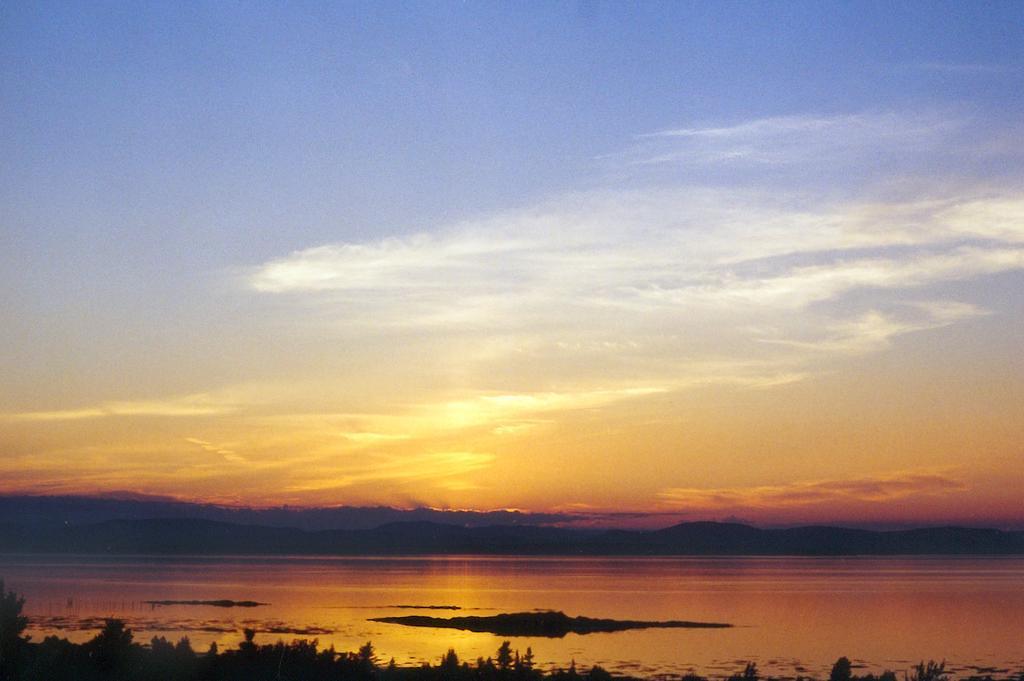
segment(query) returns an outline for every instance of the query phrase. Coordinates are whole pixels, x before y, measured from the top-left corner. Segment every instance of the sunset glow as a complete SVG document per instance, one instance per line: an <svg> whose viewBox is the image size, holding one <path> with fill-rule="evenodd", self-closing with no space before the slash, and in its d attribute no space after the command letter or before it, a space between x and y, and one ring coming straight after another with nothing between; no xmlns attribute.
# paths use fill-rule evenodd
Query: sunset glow
<svg viewBox="0 0 1024 681"><path fill-rule="evenodd" d="M235 505L371 505L570 513L600 524L629 524L617 514L642 513L649 527L681 520L738 518L761 524L976 525L1024 529L1024 18L1019 4L967 5L958 25L926 3L883 11L883 6L767 5L759 22L734 16L744 5L608 5L592 16L568 5L449 5L429 17L414 6L328 5L316 11L266 5L241 15L226 5L97 8L77 6L0 9L0 453L0 493L143 495Z"/></svg>

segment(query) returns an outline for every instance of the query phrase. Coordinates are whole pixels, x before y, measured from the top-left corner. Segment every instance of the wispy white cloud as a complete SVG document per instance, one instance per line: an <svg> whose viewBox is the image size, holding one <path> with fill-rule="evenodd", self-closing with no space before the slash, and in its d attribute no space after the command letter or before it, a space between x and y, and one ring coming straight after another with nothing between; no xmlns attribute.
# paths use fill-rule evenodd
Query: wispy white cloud
<svg viewBox="0 0 1024 681"><path fill-rule="evenodd" d="M366 244L334 244L312 248L293 253L291 257L271 262L259 269L252 278L252 286L258 291L279 292L294 290L379 290L383 288L433 287L438 285L438 275L456 276L477 274L481 263L531 246L509 240L474 239L470 236L457 239L438 239L426 233L406 238L389 238Z"/></svg>
<svg viewBox="0 0 1024 681"><path fill-rule="evenodd" d="M225 460L232 463L248 463L248 460L243 456L237 453L234 449L230 449L227 445L215 444L209 441L192 437L186 437L185 441L197 446L201 449L206 452L218 454Z"/></svg>
<svg viewBox="0 0 1024 681"><path fill-rule="evenodd" d="M985 300L964 298L964 283L1024 269L1024 193L1015 189L964 184L956 194L946 182L919 182L910 197L838 197L813 190L769 191L740 177L726 186L682 182L567 194L529 208L443 227L431 232L357 243L335 243L297 251L251 269L246 280L251 290L296 303L296 316L311 310L336 333L423 343L433 338L453 348L445 366L464 368L486 354L485 366L465 371L467 394L488 392L488 369L521 367L522 384L550 385L576 393L656 385L665 391L715 383L759 387L803 379L822 366L822 355L882 351L896 338L974 319L990 312ZM756 120L734 125L678 128L641 137L642 143L669 149L680 142L700 148L687 162L714 166L710 157L732 148L750 147L766 159L861 166L864 158L941 144L964 127L956 119L888 113L838 116L795 116Z"/></svg>
<svg viewBox="0 0 1024 681"><path fill-rule="evenodd" d="M954 301L930 301L908 304L889 314L874 310L867 311L855 318L844 320L822 328L808 329L809 334L818 333L818 337L801 339L774 339L767 337L759 340L766 343L775 343L803 350L811 350L825 353L860 354L881 350L889 346L893 339L906 334L940 328L962 321L990 314L990 312L971 304Z"/></svg>
<svg viewBox="0 0 1024 681"><path fill-rule="evenodd" d="M303 248L250 269L244 277L249 290L296 305L275 307L306 325L319 325L333 338L359 337L357 344L422 347L424 353L445 355L438 365L461 376L459 388L448 402L426 394L420 406L395 406L396 422L362 419L338 432L353 447L387 447L454 424L461 428L488 428L499 434L525 433L539 421L585 404L605 405L639 396L714 384L761 388L802 380L821 369L825 355L882 351L896 338L987 315L986 301L958 298L956 284L1024 269L1024 196L1018 190L993 188L916 194L910 198L826 198L811 192L769 192L739 180L732 186L699 186L691 182L565 194L531 207L438 228L430 232ZM959 129L957 120L889 113L833 116L788 116L723 125L681 127L641 137L645 144L691 144L713 155L732 145L752 145L768 156L820 154L822 143L860 154L940 139L943 131ZM199 394L155 400L111 401L74 409L5 414L6 420L42 422L124 416L200 416L236 413L252 396ZM490 378L500 373L507 387L497 387ZM267 399L282 399L276 387Z"/></svg>
<svg viewBox="0 0 1024 681"><path fill-rule="evenodd" d="M796 134L804 135L822 132L843 133L852 130L897 130L905 128L905 118L894 113L873 115L844 115L827 117L821 116L781 116L750 120L727 126L713 126L670 129L652 133L640 134L639 138L660 137L675 137L717 139L756 139L764 142L776 137ZM848 139L848 133L844 139Z"/></svg>
<svg viewBox="0 0 1024 681"><path fill-rule="evenodd" d="M388 299L401 297L407 301L395 322L429 322L439 306L477 315L479 302L491 303L504 314L507 302L543 304L554 300L579 306L614 307L639 297L684 291L688 300L717 303L737 299L759 302L784 301L790 308L837 296L852 289L868 287L898 289L1019 269L1024 261L1024 200L997 199L994 206L980 199L955 206L935 205L927 215L916 214L912 227L897 221L890 232L876 221L863 225L862 205L824 207L815 214L758 207L740 197L716 196L724 204L716 210L707 206L708 192L696 192L694 196L674 194L595 196L595 203L616 203L613 216L589 211L546 214L541 231L526 235L516 247L461 249L461 241L480 242L490 225L472 226L469 234L459 231L367 245L377 256L367 260L353 255L358 249L345 244L300 251L255 269L250 280L254 290L277 293L335 293L322 299L334 305L347 303L376 309L375 322L389 319ZM901 218L909 207L897 203L890 210ZM538 226L522 224L514 214L507 219L527 231ZM785 260L796 255L807 256L802 263Z"/></svg>
<svg viewBox="0 0 1024 681"><path fill-rule="evenodd" d="M888 156L888 146L897 147L904 153L912 150L917 153L933 148L945 137L959 128L959 121L932 114L910 116L889 112L825 116L803 115L780 116L738 122L730 125L711 125L670 129L638 135L637 145L624 156L630 163L636 165L681 164L692 167L702 164L756 164L763 167L796 164L847 163L881 151Z"/></svg>
<svg viewBox="0 0 1024 681"><path fill-rule="evenodd" d="M937 253L905 253L901 256L869 257L850 255L820 264L779 267L776 271L747 276L735 269L722 269L706 273L706 279L695 282L683 282L681 286L661 286L645 291L647 295L668 299L678 303L702 303L716 305L736 301L779 308L799 309L813 303L835 299L848 292L860 289L877 289L900 290L921 287L940 282L953 282L1024 268L1024 245L1000 246L946 248Z"/></svg>

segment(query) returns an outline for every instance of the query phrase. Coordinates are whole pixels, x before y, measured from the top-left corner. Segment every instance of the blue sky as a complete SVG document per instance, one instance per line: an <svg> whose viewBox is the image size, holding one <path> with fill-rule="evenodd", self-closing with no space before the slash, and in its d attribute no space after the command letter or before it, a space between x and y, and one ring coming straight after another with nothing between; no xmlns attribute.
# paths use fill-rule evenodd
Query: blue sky
<svg viewBox="0 0 1024 681"><path fill-rule="evenodd" d="M529 467L556 450L567 473L609 468L630 480L624 492L591 475L592 493L565 494L568 503L602 510L679 508L692 499L697 512L750 512L744 504L787 509L839 495L865 504L878 488L887 502L919 493L923 518L948 494L996 488L1007 467L1021 477L1012 411L1021 401L1021 381L1003 381L990 394L971 388L1018 369L1013 346L1021 329L1024 7L1019 3L536 3L86 3L7 3L0 11L0 363L5 379L0 437L22 474L15 488L106 491L139 479L139 491L174 495L224 499L228 485L252 484L251 501L484 504L553 509L553 486L494 496L485 479ZM840 434L816 455L819 432L755 438L762 400L795 405L781 421L807 419ZM577 436L599 411L620 430L595 449ZM984 474L957 472L953 463L966 447L981 452ZM915 440L901 410L915 423L956 416L952 433L925 428ZM940 383L959 395L950 406L928 401ZM297 471L311 462L328 472L322 485ZM723 407L713 414L689 402L698 393ZM829 417L826 395L853 416ZM902 367L904 396L884 360ZM210 454L222 457L225 470L203 469ZM890 410L871 411L880 394L893 401Z"/></svg>
<svg viewBox="0 0 1024 681"><path fill-rule="evenodd" d="M603 168L594 158L621 151L638 134L683 126L732 124L771 116L955 109L1013 121L1020 112L1024 54L1019 3L986 3L594 3L448 4L344 3L274 5L114 3L64 4L8 3L3 12L2 66L5 204L22 225L51 217L35 205L45 200L51 211L86 208L114 239L118 230L161 232L156 245L139 237L142 250L192 244L216 263L263 257L283 249L344 237L406 232L601 181Z"/></svg>

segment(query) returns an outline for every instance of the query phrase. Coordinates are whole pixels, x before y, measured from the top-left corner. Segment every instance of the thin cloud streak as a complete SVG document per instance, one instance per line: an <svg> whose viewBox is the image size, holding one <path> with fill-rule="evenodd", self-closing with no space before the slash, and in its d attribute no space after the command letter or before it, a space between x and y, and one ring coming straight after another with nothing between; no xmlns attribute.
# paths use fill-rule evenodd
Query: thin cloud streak
<svg viewBox="0 0 1024 681"><path fill-rule="evenodd" d="M485 468L491 464L495 458L492 454L468 451L454 452L434 452L411 456L388 458L377 458L371 466L362 466L357 470L338 471L334 470L322 471L316 479L288 484L283 488L287 492L319 492L342 489L362 484L389 484L456 478Z"/></svg>
<svg viewBox="0 0 1024 681"><path fill-rule="evenodd" d="M964 482L947 474L925 471L901 471L887 474L854 478L797 482L781 485L728 488L667 488L658 495L666 507L699 511L735 509L775 509L793 506L840 504L847 502L887 502L917 496L942 496L964 492L969 488Z"/></svg>
<svg viewBox="0 0 1024 681"><path fill-rule="evenodd" d="M917 153L936 148L943 136L956 131L963 125L960 121L933 114L908 116L892 112L880 112L826 116L800 115L771 117L741 122L726 126L713 125L662 130L637 136L638 145L629 153L627 162L635 166L681 165L692 167L700 164L721 165L785 166L795 164L820 163L822 158L847 163L863 157L871 151L886 150L886 145L897 145L904 153L910 149Z"/></svg>
<svg viewBox="0 0 1024 681"><path fill-rule="evenodd" d="M321 435L339 437L354 446L372 445L378 448L388 445L439 437L474 430L497 432L503 435L511 435L551 421L544 416L577 410L602 408L627 399L635 399L665 393L666 387L649 386L577 392L509 393L488 393L412 405L386 413L319 413L282 415L268 418L264 421L273 427L291 430L303 430L315 436Z"/></svg>
<svg viewBox="0 0 1024 681"><path fill-rule="evenodd" d="M161 400L120 401L105 402L97 406L80 409L22 412L0 415L1 418L13 421L69 421L110 417L186 417L223 415L236 411L237 405L225 403L218 398L205 393L191 395Z"/></svg>
<svg viewBox="0 0 1024 681"><path fill-rule="evenodd" d="M740 179L727 188L681 182L624 190L602 189L560 196L534 207L452 225L431 232L364 242L328 244L298 251L250 269L244 280L250 291L273 297L284 313L340 336L380 342L435 342L452 348L446 366L466 366L482 347L495 349L468 376L467 393L486 392L488 368L519 365L526 377L542 370L558 385L579 393L604 390L610 383L627 388L656 385L667 391L714 383L759 387L801 380L823 369L822 356L881 351L897 338L971 320L993 313L985 304L951 294L962 283L1024 269L1024 195L1012 189L974 189L950 196L940 181L933 192L915 191L913 198L814 199L815 192L766 191ZM641 137L645 144L672 146L682 139L708 153L720 152L723 144L752 143L775 154L796 154L841 167L860 155L939 143L965 126L956 119L890 113L769 118L727 126L673 129ZM844 149L836 158L821 155L820 143ZM762 370L751 372L753 356Z"/></svg>
<svg viewBox="0 0 1024 681"><path fill-rule="evenodd" d="M896 114L872 115L861 114L827 117L805 116L784 116L764 118L740 123L730 126L714 126L671 129L638 135L638 138L659 138L684 137L718 139L770 139L778 136L797 134L803 135L819 132L840 132L861 129L870 131L905 129L904 119Z"/></svg>
<svg viewBox="0 0 1024 681"><path fill-rule="evenodd" d="M952 301L919 302L908 306L913 314L908 317L871 310L854 319L844 321L824 328L822 337L812 340L780 339L763 338L758 340L764 343L773 343L794 348L824 353L843 354L863 354L882 350L890 346L894 339L906 334L941 328L963 321L992 314L990 312L970 304Z"/></svg>
<svg viewBox="0 0 1024 681"><path fill-rule="evenodd" d="M234 450L222 445L218 445L208 441L192 437L187 437L184 441L199 446L203 451L217 454L223 457L225 461L238 464L248 463L247 459L239 454Z"/></svg>

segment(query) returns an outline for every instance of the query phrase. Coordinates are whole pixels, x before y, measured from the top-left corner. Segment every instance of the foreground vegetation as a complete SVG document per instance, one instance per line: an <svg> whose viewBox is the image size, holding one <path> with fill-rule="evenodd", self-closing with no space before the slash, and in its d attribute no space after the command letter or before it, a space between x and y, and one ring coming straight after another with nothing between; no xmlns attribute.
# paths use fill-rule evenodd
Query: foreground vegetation
<svg viewBox="0 0 1024 681"><path fill-rule="evenodd" d="M23 635L29 619L22 615L23 599L5 589L0 579L0 681L610 681L614 676L598 666L579 672L573 663L568 670L540 671L529 648L522 655L505 640L494 656L471 663L460 660L453 649L440 657L438 664L399 668L393 660L382 665L369 641L356 652L336 652L333 647L320 650L317 639L259 645L255 641L255 630L247 629L238 648L220 652L214 642L204 653L194 651L187 637L175 643L156 636L146 645L139 644L120 619L107 619L104 628L92 639L79 645L53 635L36 644ZM900 681L891 670L878 675L853 676L850 660L841 657L832 668L829 681ZM945 665L928 662L903 675L902 681L946 681ZM729 677L726 681L761 681L756 665L750 662L743 670ZM682 681L709 681L691 672L675 679ZM994 681L989 677L972 677L972 681ZM1024 681L1023 673L1012 680Z"/></svg>

